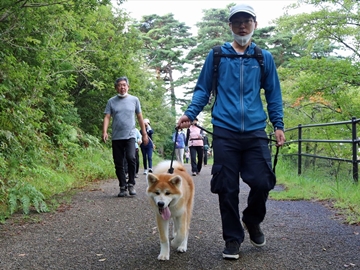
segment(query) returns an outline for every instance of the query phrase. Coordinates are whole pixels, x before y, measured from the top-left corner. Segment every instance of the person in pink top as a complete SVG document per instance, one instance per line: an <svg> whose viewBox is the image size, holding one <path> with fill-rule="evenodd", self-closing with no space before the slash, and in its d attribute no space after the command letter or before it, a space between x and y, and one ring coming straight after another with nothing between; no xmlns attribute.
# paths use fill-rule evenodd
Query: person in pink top
<svg viewBox="0 0 360 270"><path fill-rule="evenodd" d="M192 175L195 176L200 173L202 167L203 153L203 133L201 129L196 126L198 120L196 117L189 128L188 127L186 141L186 146L188 146L190 150L190 156Z"/></svg>

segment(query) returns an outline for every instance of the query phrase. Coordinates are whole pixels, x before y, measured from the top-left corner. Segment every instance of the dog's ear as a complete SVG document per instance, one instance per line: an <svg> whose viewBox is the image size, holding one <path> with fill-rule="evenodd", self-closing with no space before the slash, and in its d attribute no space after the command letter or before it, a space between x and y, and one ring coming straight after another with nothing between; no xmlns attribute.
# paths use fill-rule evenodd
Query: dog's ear
<svg viewBox="0 0 360 270"><path fill-rule="evenodd" d="M147 179L148 184L149 186L155 184L158 180L158 178L156 177L157 176L151 173L148 173L146 177Z"/></svg>
<svg viewBox="0 0 360 270"><path fill-rule="evenodd" d="M171 182L175 187L180 188L182 183L182 179L181 176L177 175L173 177L169 180L170 184Z"/></svg>

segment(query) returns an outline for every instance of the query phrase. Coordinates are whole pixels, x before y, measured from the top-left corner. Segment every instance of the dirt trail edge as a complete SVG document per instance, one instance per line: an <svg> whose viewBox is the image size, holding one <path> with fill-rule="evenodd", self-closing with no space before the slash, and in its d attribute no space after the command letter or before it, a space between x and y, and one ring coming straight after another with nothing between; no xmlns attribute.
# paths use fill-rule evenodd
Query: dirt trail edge
<svg viewBox="0 0 360 270"><path fill-rule="evenodd" d="M217 196L211 193L209 184L211 165L203 168L200 175L193 177L196 188L194 210L191 226L187 253L178 253L172 248L169 261L157 261L160 248L155 218L145 193L146 186L145 175L140 175L136 184L137 196L118 198L118 180L110 180L91 185L75 195L66 210L40 215L41 221L37 223L14 223L10 221L4 225L0 225L0 269L8 270L17 269L172 269L278 269L360 269L360 227L345 225L335 218L335 213L317 203L304 201L268 201L267 215L262 227L267 239L267 245L262 248L255 248L250 244L248 233L241 247L240 259L236 261L222 260L223 241ZM241 183L240 210L244 210L249 187ZM190 171L190 166L186 165L187 170Z"/></svg>

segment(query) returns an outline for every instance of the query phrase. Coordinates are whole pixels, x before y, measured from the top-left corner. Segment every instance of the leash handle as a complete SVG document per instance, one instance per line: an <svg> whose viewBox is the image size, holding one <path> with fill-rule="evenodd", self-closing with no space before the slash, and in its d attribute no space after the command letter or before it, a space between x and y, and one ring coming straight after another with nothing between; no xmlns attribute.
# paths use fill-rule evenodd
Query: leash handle
<svg viewBox="0 0 360 270"><path fill-rule="evenodd" d="M175 127L175 133L176 131L175 135L174 144L172 155L172 156L170 164L170 168L168 169L168 173L172 174L174 170L173 165L172 167L173 163L173 162L175 154L176 145L178 134L178 127Z"/></svg>
<svg viewBox="0 0 360 270"><path fill-rule="evenodd" d="M275 174L275 170L278 160L279 148L281 147L277 146L276 147L276 153L274 159L273 169L273 173Z"/></svg>

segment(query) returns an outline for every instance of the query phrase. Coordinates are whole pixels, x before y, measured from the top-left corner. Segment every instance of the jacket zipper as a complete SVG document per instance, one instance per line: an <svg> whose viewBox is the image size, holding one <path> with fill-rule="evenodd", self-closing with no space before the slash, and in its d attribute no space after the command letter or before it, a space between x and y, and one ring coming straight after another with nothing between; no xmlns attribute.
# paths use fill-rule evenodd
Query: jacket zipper
<svg viewBox="0 0 360 270"><path fill-rule="evenodd" d="M244 132L245 128L244 118L244 83L243 85L244 79L244 66L243 62L244 60L243 58L239 58L240 60L240 81L239 83L240 87L239 86L240 91L239 95L240 99L239 104L240 102L240 126L241 132Z"/></svg>

